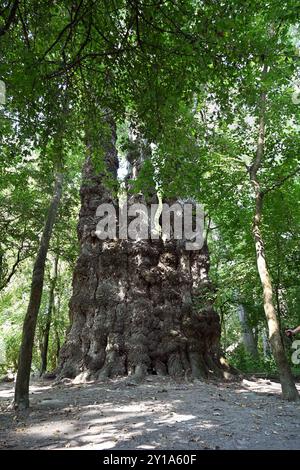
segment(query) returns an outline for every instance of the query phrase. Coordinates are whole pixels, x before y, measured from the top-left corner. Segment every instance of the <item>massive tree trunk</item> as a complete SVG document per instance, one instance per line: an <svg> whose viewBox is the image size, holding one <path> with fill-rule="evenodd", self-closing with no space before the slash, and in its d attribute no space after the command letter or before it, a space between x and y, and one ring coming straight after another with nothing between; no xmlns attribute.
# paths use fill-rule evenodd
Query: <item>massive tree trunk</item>
<svg viewBox="0 0 300 470"><path fill-rule="evenodd" d="M50 206L48 212L40 243L33 269L30 296L29 302L23 325L22 339L19 356L17 377L16 381L14 403L16 408L25 408L29 407L29 386L33 347L38 313L40 306L43 289L45 264L53 227L58 209L62 193L62 189L63 175L59 171L56 176L55 188Z"/></svg>
<svg viewBox="0 0 300 470"><path fill-rule="evenodd" d="M55 290L57 278L58 268L59 255L57 254L54 261L54 268L53 277L50 281L50 286L48 307L47 312L46 319L46 323L43 332L41 351L41 365L40 374L41 376L46 372L47 368L47 358L48 354L49 338L52 318L52 314L54 306L55 298Z"/></svg>
<svg viewBox="0 0 300 470"><path fill-rule="evenodd" d="M265 120L266 94L263 90L260 99L259 134L256 155L252 165L249 170L249 174L254 193L255 201L255 210L253 220L253 236L255 244L258 271L263 291L263 295L264 309L268 325L269 337L273 355L279 372L283 398L289 400L297 400L299 397L291 372L285 353L280 331L280 327L273 300L273 290L272 283L266 260L265 248L261 229L262 215L264 193L261 189L258 172L261 167L264 155L265 143ZM263 79L267 73L267 66L264 64L263 73Z"/></svg>
<svg viewBox="0 0 300 470"><path fill-rule="evenodd" d="M226 366L220 364L219 354L220 323L207 294L211 288L208 277L209 257L207 245L196 251L186 251L182 243L176 240L164 241L160 238L155 240L99 240L96 236L96 209L100 203L112 203L117 207L118 203L103 183L101 176L95 176L90 154L85 163L81 195L82 204L78 228L80 244L80 254L74 274L72 298L70 302L71 326L66 342L61 350L59 372L60 376L75 377L79 380L129 375L131 380L140 380L146 373L177 376L207 377L211 374L226 375ZM112 139L106 150L106 165L112 176L116 179L118 162L115 146L115 130L112 131ZM142 195L130 196L128 204L144 200ZM155 194L150 202L158 202Z"/></svg>

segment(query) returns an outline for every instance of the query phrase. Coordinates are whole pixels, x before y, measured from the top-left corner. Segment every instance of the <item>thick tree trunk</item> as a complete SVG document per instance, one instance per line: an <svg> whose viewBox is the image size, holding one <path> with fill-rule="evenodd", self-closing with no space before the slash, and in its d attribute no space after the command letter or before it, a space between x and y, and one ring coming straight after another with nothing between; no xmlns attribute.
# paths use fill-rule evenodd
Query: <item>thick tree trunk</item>
<svg viewBox="0 0 300 470"><path fill-rule="evenodd" d="M81 195L82 203L78 231L81 249L73 280L73 294L70 304L72 326L65 343L61 350L59 372L61 376L75 377L79 380L127 375L136 380L140 379L147 373L177 376L189 375L200 378L213 374L222 375L224 371L219 360L220 325L218 316L213 309L210 301L205 300L205 294L210 288L208 277L209 257L207 244L199 251L188 251L176 240L165 242L161 239L136 241L124 240L100 240L95 236L96 220L95 213L99 204L109 202L118 205L99 177L95 176L89 155L85 165ZM116 178L118 162L115 146L115 131L106 154L106 165L112 176ZM143 196L133 196L129 201L129 205L137 200L144 201ZM157 202L155 195L151 202Z"/></svg>
<svg viewBox="0 0 300 470"><path fill-rule="evenodd" d="M258 356L257 343L254 336L253 332L249 324L249 321L246 309L244 305L240 304L238 307L238 313L242 331L243 341L244 347L247 352L255 359L258 359Z"/></svg>
<svg viewBox="0 0 300 470"><path fill-rule="evenodd" d="M259 132L256 156L252 165L249 170L250 180L254 191L255 199L255 211L253 219L253 236L255 244L258 271L263 291L264 309L268 325L269 337L273 355L279 372L283 398L289 400L295 400L299 398L298 392L295 385L287 359L285 355L279 324L273 300L273 291L271 279L267 266L265 249L261 229L261 224L264 194L261 189L258 174L264 156L265 136L265 113L266 93L262 91L261 98L261 108L259 122ZM263 78L267 72L267 66L265 65L263 71Z"/></svg>
<svg viewBox="0 0 300 470"><path fill-rule="evenodd" d="M52 317L52 313L54 305L55 297L55 290L57 278L58 266L59 256L56 254L54 262L54 268L53 277L50 281L50 285L49 300L46 319L46 324L43 333L41 353L41 362L40 377L46 372L47 368L47 361L48 351L49 339Z"/></svg>
<svg viewBox="0 0 300 470"><path fill-rule="evenodd" d="M23 325L22 341L19 356L17 377L16 382L14 403L16 408L25 408L29 407L29 386L33 347L38 313L40 306L43 288L46 258L53 227L62 193L62 187L63 177L62 173L57 173L53 197L49 209L33 270L29 303Z"/></svg>

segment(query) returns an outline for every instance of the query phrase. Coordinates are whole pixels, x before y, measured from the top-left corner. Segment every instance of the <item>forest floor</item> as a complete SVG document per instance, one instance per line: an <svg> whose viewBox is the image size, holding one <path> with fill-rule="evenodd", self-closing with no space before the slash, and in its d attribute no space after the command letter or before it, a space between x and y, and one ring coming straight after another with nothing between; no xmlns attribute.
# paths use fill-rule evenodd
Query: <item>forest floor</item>
<svg viewBox="0 0 300 470"><path fill-rule="evenodd" d="M31 407L29 411L17 413L10 408L13 395L13 384L0 384L0 448L7 449L192 449L300 449L300 404L286 402L281 399L279 384L270 380L250 378L239 382L229 383L199 382L181 383L165 378L150 376L142 384L134 386L121 379L102 383L97 382L77 385L72 383L55 384L48 380L34 381L30 389Z"/></svg>

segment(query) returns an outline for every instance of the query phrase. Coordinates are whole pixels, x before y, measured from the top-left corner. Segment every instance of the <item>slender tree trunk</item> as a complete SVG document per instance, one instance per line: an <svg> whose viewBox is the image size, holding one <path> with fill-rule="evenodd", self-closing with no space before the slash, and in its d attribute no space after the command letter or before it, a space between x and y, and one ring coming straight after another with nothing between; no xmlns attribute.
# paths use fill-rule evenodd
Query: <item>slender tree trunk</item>
<svg viewBox="0 0 300 470"><path fill-rule="evenodd" d="M24 321L23 326L22 341L19 356L18 369L16 382L14 403L16 408L25 408L29 407L29 386L33 347L38 313L40 306L43 288L45 264L53 227L56 217L62 193L63 176L61 172L57 172L54 191L40 243L33 270L30 297L26 315Z"/></svg>
<svg viewBox="0 0 300 470"><path fill-rule="evenodd" d="M61 346L61 344L59 332L57 321L60 315L60 308L61 302L60 293L58 289L57 296L57 305L54 304L53 310L53 314L55 319L54 323L54 327L56 343L56 347L55 364L55 368L59 367L58 366L59 357Z"/></svg>
<svg viewBox="0 0 300 470"><path fill-rule="evenodd" d="M261 228L263 201L264 194L261 188L258 176L258 172L261 166L264 155L265 139L265 116L266 94L263 90L260 99L261 106L259 122L259 134L256 155L254 161L249 170L250 179L255 195L255 211L253 219L253 228L252 228L255 245L257 260L257 266L263 292L264 309L268 325L269 337L273 355L278 369L282 390L283 398L289 400L297 400L299 397L283 347L279 324L273 300L273 291L271 277L267 266L265 248ZM267 73L267 66L264 64L263 73L263 78Z"/></svg>
<svg viewBox="0 0 300 470"><path fill-rule="evenodd" d="M277 283L275 286L275 292L276 304L278 317L278 321L281 329L281 311L279 295L279 286Z"/></svg>
<svg viewBox="0 0 300 470"><path fill-rule="evenodd" d="M225 352L227 345L227 335L225 318L223 306L221 306L220 309L220 318L221 334L221 338L223 338L223 342L222 347L224 350Z"/></svg>
<svg viewBox="0 0 300 470"><path fill-rule="evenodd" d="M275 291L276 307L278 319L279 326L280 332L281 337L284 349L287 350L286 346L289 345L290 338L289 338L283 333L282 328L282 313L280 301L280 282L279 280L277 281L275 285ZM279 272L278 274L278 278L279 279Z"/></svg>
<svg viewBox="0 0 300 470"><path fill-rule="evenodd" d="M240 304L238 307L238 313L242 331L243 338L243 342L245 349L254 359L258 359L258 355L257 344L252 330L249 324L249 322L247 312L244 305Z"/></svg>
<svg viewBox="0 0 300 470"><path fill-rule="evenodd" d="M50 328L51 328L52 314L55 298L55 290L57 278L58 263L59 259L59 255L57 254L54 261L54 268L53 277L50 281L50 285L49 300L47 314L46 323L45 328L43 332L42 346L41 353L41 364L40 377L46 372L47 368L47 360L49 340Z"/></svg>
<svg viewBox="0 0 300 470"><path fill-rule="evenodd" d="M262 334L262 338L263 348L264 358L265 360L271 357L271 352L270 345L267 334L266 328L263 328Z"/></svg>
<svg viewBox="0 0 300 470"><path fill-rule="evenodd" d="M56 365L55 367L59 366L58 365L60 351L61 347L59 334L57 328L55 328L56 345Z"/></svg>

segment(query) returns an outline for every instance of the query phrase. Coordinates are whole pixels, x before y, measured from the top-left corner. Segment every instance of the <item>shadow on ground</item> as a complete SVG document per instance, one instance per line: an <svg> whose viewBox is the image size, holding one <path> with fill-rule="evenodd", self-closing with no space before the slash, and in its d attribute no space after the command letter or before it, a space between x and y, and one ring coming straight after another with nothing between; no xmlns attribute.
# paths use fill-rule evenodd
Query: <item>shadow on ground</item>
<svg viewBox="0 0 300 470"><path fill-rule="evenodd" d="M26 412L17 413L9 409L13 394L13 384L0 384L0 448L5 449L215 449L300 449L300 405L283 401L280 396L280 385L267 379L244 380L240 383L210 383L196 381L192 383L179 383L166 378L150 377L139 386L130 386L123 380L111 380L105 383L54 385L47 381L34 382L31 386L31 410Z"/></svg>

